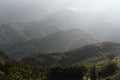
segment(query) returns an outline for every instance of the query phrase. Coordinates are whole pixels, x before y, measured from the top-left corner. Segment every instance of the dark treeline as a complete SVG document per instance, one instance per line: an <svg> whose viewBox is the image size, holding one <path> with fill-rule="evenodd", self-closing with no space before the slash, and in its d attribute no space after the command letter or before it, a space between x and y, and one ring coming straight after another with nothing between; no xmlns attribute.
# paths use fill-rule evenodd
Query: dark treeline
<svg viewBox="0 0 120 80"><path fill-rule="evenodd" d="M113 75L115 75L118 69L119 72L119 70L118 66L115 62L109 61L108 63L96 64L75 64L66 66L60 65L55 65L51 67L47 68L43 67L36 67L33 65L26 65L21 62L22 61L17 61L12 59L8 57L2 52L0 52L0 80L87 80L89 79L94 80L98 80L96 79L100 80L108 78L107 80L113 80ZM115 79L117 78L115 77L114 76L115 80L117 80L119 79Z"/></svg>
<svg viewBox="0 0 120 80"><path fill-rule="evenodd" d="M114 75L118 68L116 64L115 63L111 63L101 66L95 65L97 66L93 65L91 66L90 64L89 66L83 65L79 65L81 64L66 66L56 65L56 66L49 68L40 68L29 65L23 65L22 63L18 62L10 62L8 61L7 63L3 65L4 64L0 64L0 80L86 80L90 78L91 80L95 80L103 78L106 78L110 76Z"/></svg>
<svg viewBox="0 0 120 80"><path fill-rule="evenodd" d="M113 76L118 69L117 65L115 64L117 63L114 63L110 62L110 63L102 65L89 65L91 64L87 65L83 65L77 64L65 67L63 66L58 65L60 66L55 66L51 68L50 69L48 72L48 76L49 80L89 80L87 79L95 80L99 79L100 80L106 78L108 78L109 76ZM113 80L111 77L111 79L109 78L109 80Z"/></svg>

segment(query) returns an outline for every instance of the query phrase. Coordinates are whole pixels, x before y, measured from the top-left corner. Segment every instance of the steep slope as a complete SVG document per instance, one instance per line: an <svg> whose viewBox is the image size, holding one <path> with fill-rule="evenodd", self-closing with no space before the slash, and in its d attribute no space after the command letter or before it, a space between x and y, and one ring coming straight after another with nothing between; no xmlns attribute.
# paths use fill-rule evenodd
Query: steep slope
<svg viewBox="0 0 120 80"><path fill-rule="evenodd" d="M21 59L25 64L30 64L34 65L33 64L37 66L41 66L48 67L52 65L59 64L67 65L81 62L93 62L105 59L111 59L118 58L120 55L120 44L119 44L112 42L105 42L101 43L96 43L89 45L86 46L72 51L63 52L43 53L38 53L40 52L32 54Z"/></svg>
<svg viewBox="0 0 120 80"><path fill-rule="evenodd" d="M91 43L94 43L95 41L92 37L85 32L79 29L70 29L72 30L62 31L58 32L53 34L41 39L40 44L40 51L60 51L63 50L61 51L65 50L72 49L84 46ZM79 44L77 45L74 43L79 42ZM75 45L75 47L71 47L74 45Z"/></svg>
<svg viewBox="0 0 120 80"><path fill-rule="evenodd" d="M8 46L6 50L9 55L15 57L19 57L19 58L24 56L30 53L36 52L41 51L39 52L59 51L63 51L71 49L76 49L74 48L82 47L86 45L91 43L95 43L96 41L89 35L83 31L79 29L71 29L73 30L64 31L60 31L47 36L39 40L37 39L27 41L16 43L12 45ZM76 46L75 43L79 41L79 45L77 44ZM75 46L75 47L73 46L74 44Z"/></svg>
<svg viewBox="0 0 120 80"><path fill-rule="evenodd" d="M51 25L48 25L42 22L42 24L38 22L39 23L35 22L30 22L32 23L24 23L8 24L1 24L0 27L0 49L6 52L7 53L18 53L16 52L23 53L21 52L26 53L29 51L30 48L32 51L35 46L33 45L39 44L37 43L41 40L40 39L46 36L54 33L61 30L59 30L59 29Z"/></svg>
<svg viewBox="0 0 120 80"><path fill-rule="evenodd" d="M45 22L43 23L44 22L40 23L33 22L29 23L23 23L9 24L1 24L0 27L0 38L1 42L16 42L29 40L34 39L40 39L44 36L46 36L56 32L60 30L59 29L51 25L45 24Z"/></svg>
<svg viewBox="0 0 120 80"><path fill-rule="evenodd" d="M26 26L22 27L21 26L23 25L16 26L18 25L8 24L1 24L0 27L0 49L5 51L6 53L7 51L7 50L12 48L14 46L15 48L14 44L18 45L15 43L23 43L32 39L36 39L37 37L38 40L42 38L40 37L43 37L43 35L39 32L35 30L34 32L34 29L29 30L29 28L27 29L23 28Z"/></svg>
<svg viewBox="0 0 120 80"><path fill-rule="evenodd" d="M42 36L46 36L54 33L60 31L60 29L56 27L51 23L48 22L50 21L45 21L47 20L40 22L34 22L24 23L20 23L12 24L13 27L18 31L23 33L27 36L33 38L39 37Z"/></svg>
<svg viewBox="0 0 120 80"><path fill-rule="evenodd" d="M14 29L11 25L7 24L2 24L4 25L0 25L0 36L1 34L0 39L3 41L1 42L6 42L7 43L12 42L10 43L24 40L26 40L26 37L23 36Z"/></svg>

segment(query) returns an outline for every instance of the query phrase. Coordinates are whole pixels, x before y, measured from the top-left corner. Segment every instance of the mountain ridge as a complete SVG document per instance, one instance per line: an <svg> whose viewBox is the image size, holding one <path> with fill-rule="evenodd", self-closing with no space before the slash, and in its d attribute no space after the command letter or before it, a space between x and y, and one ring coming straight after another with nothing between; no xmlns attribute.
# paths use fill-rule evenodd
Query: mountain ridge
<svg viewBox="0 0 120 80"><path fill-rule="evenodd" d="M84 47L73 50L68 51L64 52L51 52L45 53L41 52L33 53L27 56L22 58L21 60L26 64L28 63L29 64L39 66L45 67L49 67L53 65L60 64L65 65L69 65L77 63L94 63L98 61L107 60L105 59L112 60L117 58L119 59L120 57L117 56L120 56L120 45L119 43L111 42L102 42L100 43L95 43L85 46ZM38 64L33 64L35 63L36 63Z"/></svg>
<svg viewBox="0 0 120 80"><path fill-rule="evenodd" d="M91 43L93 43L98 42L94 39L88 34L84 31L80 29L79 30L77 29L70 29L72 30L63 31L59 31L47 36L40 39L38 37L38 39L36 38L31 40L27 40L19 42L17 42L12 44L6 45L8 44L4 45L3 49L4 48L5 48L4 51L11 56L17 57L21 57L22 56L30 53L39 51L43 52L56 51L63 51L71 49L76 49L74 48L82 47ZM78 44L74 47L72 47L76 41L78 41L76 42L80 44ZM87 40L88 39L90 40Z"/></svg>

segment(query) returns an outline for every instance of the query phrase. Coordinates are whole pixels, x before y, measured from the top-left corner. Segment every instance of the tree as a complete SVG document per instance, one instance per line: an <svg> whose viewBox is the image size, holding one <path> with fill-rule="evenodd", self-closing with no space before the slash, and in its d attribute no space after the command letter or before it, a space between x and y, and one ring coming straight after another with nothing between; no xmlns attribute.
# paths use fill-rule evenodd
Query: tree
<svg viewBox="0 0 120 80"><path fill-rule="evenodd" d="M90 79L92 80L96 80L97 78L97 70L95 66L93 66L90 70L89 74L90 72Z"/></svg>
<svg viewBox="0 0 120 80"><path fill-rule="evenodd" d="M52 67L49 71L49 77L53 79L52 80L54 79L57 80L55 79L59 80L57 79L62 80L82 80L83 77L86 71L86 67L81 65L74 65L70 66L62 67L64 66L58 66Z"/></svg>
<svg viewBox="0 0 120 80"><path fill-rule="evenodd" d="M110 63L103 67L99 72L99 76L102 77L107 77L113 75L118 69L118 67L116 63L114 63L110 62Z"/></svg>

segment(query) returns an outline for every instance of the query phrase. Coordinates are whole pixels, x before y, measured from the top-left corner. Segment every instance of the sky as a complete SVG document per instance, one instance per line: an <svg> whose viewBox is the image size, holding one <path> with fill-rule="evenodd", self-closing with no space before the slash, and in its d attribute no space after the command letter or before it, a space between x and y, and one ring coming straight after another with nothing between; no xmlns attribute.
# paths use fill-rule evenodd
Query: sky
<svg viewBox="0 0 120 80"><path fill-rule="evenodd" d="M92 35L97 33L98 34L94 36L104 37L109 36L113 33L115 33L115 31L120 29L119 27L120 23L119 24L120 18L120 0L0 0L0 23L6 23L23 22L40 21L45 19L49 16L53 15L57 12L59 12L59 10L63 9L72 14L71 18L69 19L73 19L73 22L76 21L75 23L78 24L80 25L71 27L67 26L69 28L80 28L87 31L89 33L90 31ZM62 16L65 20L64 16ZM72 15L75 14L76 16ZM59 19L63 20L61 18ZM102 35L106 34L105 35L105 36Z"/></svg>
<svg viewBox="0 0 120 80"><path fill-rule="evenodd" d="M68 10L74 11L80 13L98 13L99 16L99 13L101 18L101 15L108 16L108 18L114 19L119 20L120 6L119 7L120 1L118 0L0 0L0 18L4 20L5 22L5 20L9 20L10 17L10 21L12 17L14 22L16 19L17 18L21 20L22 17L24 22L24 18L25 20L28 19L28 21L31 17L31 21L35 19L42 19L47 16L52 14L62 8ZM25 19L24 15L25 17L26 15L26 19ZM6 19L3 18L7 17ZM111 19L107 19L109 20Z"/></svg>
<svg viewBox="0 0 120 80"><path fill-rule="evenodd" d="M24 16L31 16L36 17L36 16L40 18L42 18L44 16L51 15L49 14L53 13L60 8L67 4L68 1L69 3L69 0L0 0L0 11L1 9L0 14L0 18L1 18L5 19L3 18L8 17L15 19L12 17L15 16L15 18L19 18L19 17L23 16L24 19ZM6 18L5 20L7 20Z"/></svg>
<svg viewBox="0 0 120 80"><path fill-rule="evenodd" d="M93 13L97 13L101 15L99 16L103 15L107 16L113 19L117 19L117 16L118 18L120 12L119 7L120 7L119 5L120 1L118 0L0 0L0 18L4 20L4 17L13 18L13 20L17 20L14 18L18 18L18 19L23 16L23 20L24 20L24 16L26 16L26 20L27 18L29 18L27 19L32 18L31 20L34 20L34 16L36 20L36 17L43 19L45 17L52 14L62 8L80 13L90 13L88 12ZM30 16L32 16L31 18ZM7 20L6 18L5 20ZM30 17L28 17L27 16L28 16Z"/></svg>
<svg viewBox="0 0 120 80"><path fill-rule="evenodd" d="M9 0L11 1L7 0L0 0L0 8L1 10L5 9L3 12L6 10L7 12L9 8L10 9L14 9L18 7L20 7L31 4L32 5L37 5L35 6L39 5L39 7L41 7L49 11L51 11L51 9L53 10L54 8L54 10L59 8L65 5L71 5L70 7L78 8L82 11L83 9L83 11L90 10L99 10L105 8L105 6L109 5L110 3L111 5L111 0Z"/></svg>

